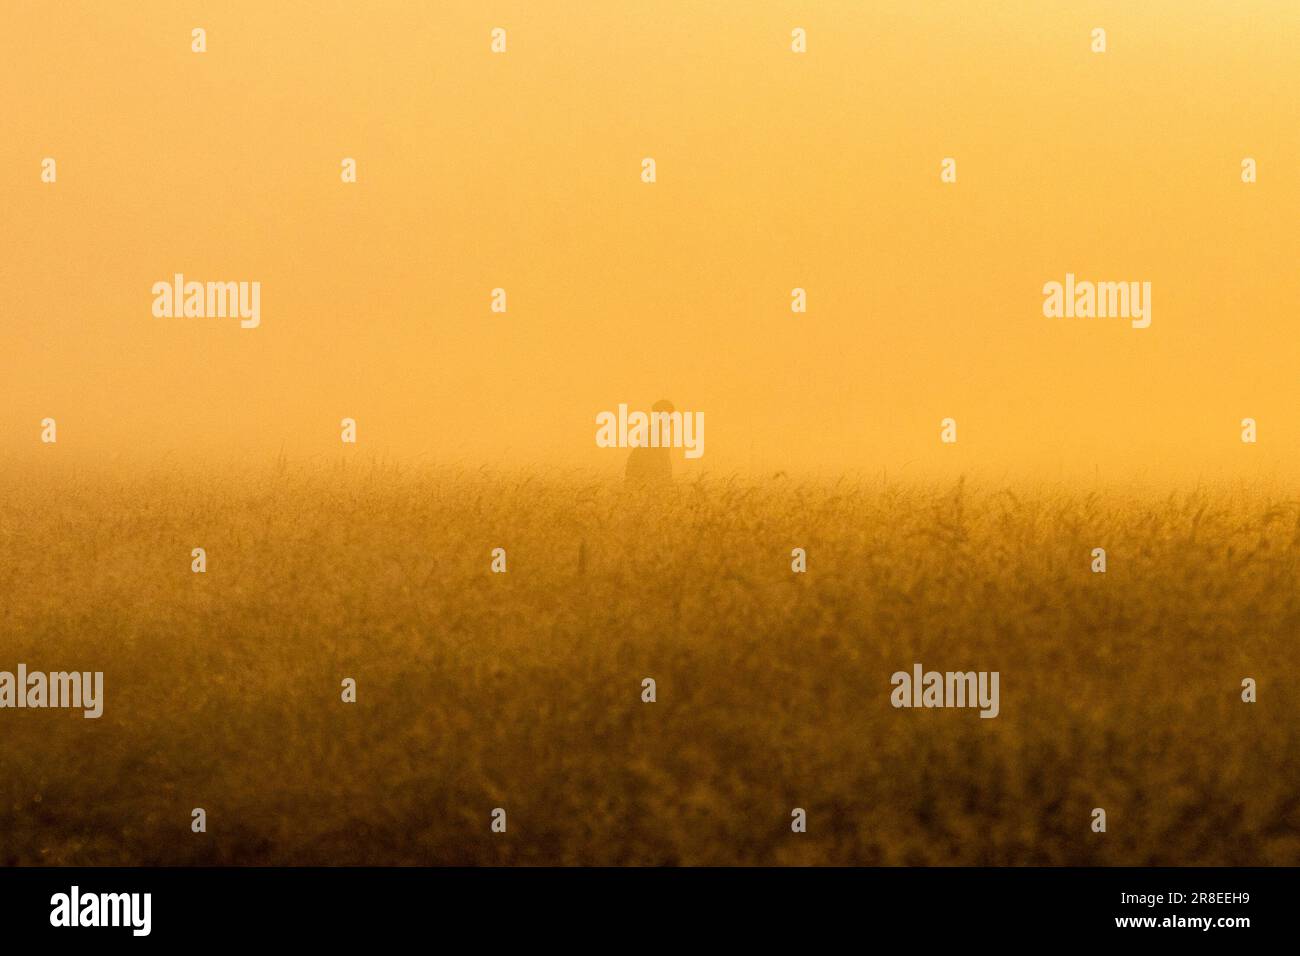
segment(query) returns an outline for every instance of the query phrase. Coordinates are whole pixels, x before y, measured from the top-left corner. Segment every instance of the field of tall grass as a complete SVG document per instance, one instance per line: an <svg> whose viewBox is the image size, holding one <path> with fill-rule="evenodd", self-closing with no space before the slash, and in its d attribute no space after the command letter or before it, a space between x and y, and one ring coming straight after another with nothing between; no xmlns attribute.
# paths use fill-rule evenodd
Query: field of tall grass
<svg viewBox="0 0 1300 956"><path fill-rule="evenodd" d="M0 710L0 864L1300 864L1300 500L1224 487L1158 493L875 479L704 478L644 492L580 473L512 473L369 464L280 464L212 474L151 469L126 474L41 465L7 468L0 480L0 669L104 670L106 710L98 721L64 710ZM890 675L918 663L937 670L999 670L1002 713L892 708ZM489 572L494 547L507 549L508 573ZM808 573L791 573L793 547L807 549ZM208 572L191 573L192 548L207 549ZM791 833L792 808L807 809L808 832ZM1107 573L1091 573L1092 548L1107 549ZM1259 702L1241 701L1242 678L1258 681ZM493 808L507 809L507 833L490 832ZM208 832L190 832L194 807L207 810ZM341 701L342 678L357 680L357 703ZM641 702L642 678L656 679L658 701ZM1107 832L1090 830L1092 808L1107 810Z"/></svg>

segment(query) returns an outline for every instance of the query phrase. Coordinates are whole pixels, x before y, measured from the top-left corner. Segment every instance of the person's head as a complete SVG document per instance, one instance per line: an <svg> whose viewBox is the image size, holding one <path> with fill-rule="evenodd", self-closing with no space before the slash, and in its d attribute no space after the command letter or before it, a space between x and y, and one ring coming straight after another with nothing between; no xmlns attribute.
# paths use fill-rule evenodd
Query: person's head
<svg viewBox="0 0 1300 956"><path fill-rule="evenodd" d="M675 410L673 404L667 400L660 400L652 406L652 412L667 413L671 413Z"/></svg>

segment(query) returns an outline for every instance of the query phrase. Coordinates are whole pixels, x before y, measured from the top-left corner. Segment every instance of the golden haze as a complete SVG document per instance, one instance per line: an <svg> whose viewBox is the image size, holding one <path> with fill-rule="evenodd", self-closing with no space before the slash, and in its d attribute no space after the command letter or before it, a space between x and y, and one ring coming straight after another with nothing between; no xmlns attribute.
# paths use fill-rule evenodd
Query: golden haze
<svg viewBox="0 0 1300 956"><path fill-rule="evenodd" d="M0 757L0 863L1293 863L1297 860L1298 395L1300 7L1290 2L743 4L145 2L126 4L6 3L0 14L0 664L105 669L105 717L7 711ZM595 447L595 413L664 398L707 415L707 453L658 496L619 487L625 454ZM915 662L1001 670L1001 716L890 709L888 675ZM1065 275L1153 283L1153 325L1044 319L1041 288ZM150 286L178 272L199 280L260 280L263 323L152 318ZM510 809L508 839L486 829L493 806ZM489 55L488 30L509 29L509 54ZM1111 815L1104 839L1086 829L1094 805ZM359 421L359 447L340 445L341 418ZM508 548L509 574L487 573L494 546ZM791 547L808 548L809 574L790 574ZM809 809L809 833L789 833L791 807ZM210 833L189 832L193 806L209 809ZM808 29L809 53L789 53L791 27ZM343 675L358 678L358 703L338 702ZM58 184L39 182L40 157L57 158ZM58 444L38 443L43 417L58 419ZM1260 703L1239 701L1243 676L1259 680ZM1109 52L1089 53L1089 30L1107 28ZM791 288L808 289L808 314L790 314ZM640 703L641 677L659 680L660 701ZM491 288L508 289L509 313L489 312ZM958 420L958 444L939 444L942 418ZM358 159L357 185L339 182L342 157ZM1259 160L1258 184L1239 181L1242 157ZM939 183L943 156L958 159L958 183ZM1095 546L1111 555L1105 576L1087 570ZM1259 421L1259 444L1239 441L1243 417ZM643 156L658 160L658 183L638 181ZM192 27L208 30L208 53L189 52ZM189 572L195 546L209 549L209 572Z"/></svg>
<svg viewBox="0 0 1300 956"><path fill-rule="evenodd" d="M30 453L38 420L56 416L67 440L60 454L142 458L170 450L183 460L332 452L342 416L357 418L365 445L399 459L619 467L593 444L596 411L665 397L710 416L705 469L879 470L1167 477L1300 474L1300 338L1297 334L1300 184L1300 9L1293 3L956 3L700 4L667 0L651 4L480 3L7 5L0 37L0 160L4 167L4 454ZM262 328L150 316L150 284L180 271L195 279L260 279L264 292ZM1082 277L1152 281L1153 326L1043 319L1041 286L1071 270ZM962 427L959 448L938 446L939 421L951 415ZM1237 437L1243 416L1260 421L1261 444L1244 449ZM509 29L508 55L489 54L488 30ZM358 158L359 184L339 183L341 157ZM58 158L58 185L38 182L43 155ZM509 290L508 315L487 311L492 287ZM939 183L941 157L958 159L958 184ZM807 55L788 52L794 25L809 30ZM1107 27L1109 52L1089 52L1089 29ZM1259 183L1240 183L1241 157L1259 160ZM657 158L659 182L639 183L641 157ZM788 311L793 287L808 289L808 315ZM208 53L189 52L192 26L208 29Z"/></svg>

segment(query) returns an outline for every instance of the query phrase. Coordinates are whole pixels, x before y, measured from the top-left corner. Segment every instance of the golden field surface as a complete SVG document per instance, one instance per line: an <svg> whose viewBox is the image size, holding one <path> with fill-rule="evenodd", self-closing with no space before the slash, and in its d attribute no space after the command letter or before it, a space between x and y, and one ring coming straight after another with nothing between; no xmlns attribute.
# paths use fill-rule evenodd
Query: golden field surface
<svg viewBox="0 0 1300 956"><path fill-rule="evenodd" d="M1167 492L866 479L704 478L645 493L583 473L512 473L370 463L311 465L286 462L220 473L32 466L6 468L0 482L0 670L104 670L105 715L94 721L68 710L0 710L0 864L1297 864L1300 856L1300 502L1287 494L1220 486ZM1002 711L893 709L889 675L919 662L934 670L999 670ZM492 548L507 549L508 573L489 573ZM791 573L791 548L807 549L808 573ZM807 809L808 832L791 833L791 808ZM1107 549L1107 573L1090 572L1092 548ZM489 831L494 807L508 810L508 832ZM1242 678L1258 680L1259 702L1241 701ZM191 573L192 548L206 548L208 572ZM208 832L190 832L192 808L207 810ZM340 700L342 678L356 678L357 703ZM1092 808L1107 810L1107 833L1091 832ZM658 701L641 702L642 678L656 679Z"/></svg>

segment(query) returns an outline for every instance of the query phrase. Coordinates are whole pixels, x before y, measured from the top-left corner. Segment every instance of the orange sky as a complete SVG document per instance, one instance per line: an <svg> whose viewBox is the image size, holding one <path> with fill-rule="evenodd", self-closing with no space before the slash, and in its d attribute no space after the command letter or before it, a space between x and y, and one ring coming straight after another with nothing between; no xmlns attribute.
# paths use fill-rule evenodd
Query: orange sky
<svg viewBox="0 0 1300 956"><path fill-rule="evenodd" d="M595 414L624 402L645 408L663 396L708 418L706 455L691 468L976 468L1001 474L1252 473L1262 467L1300 475L1300 5L1290 2L745 3L149 3L5 4L0 19L0 455L188 456L338 455L340 418L357 418L361 449L424 460L621 467L624 453L595 447ZM1082 278L1152 282L1153 325L1043 318L1041 286L1070 271ZM262 282L262 327L244 331L232 320L153 318L151 284L179 272L193 279ZM58 419L58 449L39 446L39 420ZM1242 445L1238 422L1257 418L1260 444ZM958 445L939 444L939 421L957 419ZM508 53L489 53L491 27L508 29ZM359 183L340 183L341 157L358 159ZM790 314L790 289L808 289L808 314ZM41 157L57 158L58 183L40 183ZM1090 53L1089 30L1107 29L1109 52ZM957 158L958 183L939 182L942 157ZM209 52L190 53L192 27L207 28ZM1243 156L1258 159L1259 182L1239 181ZM489 312L490 289L508 292L508 314ZM658 183L639 182L643 156L657 159ZM808 53L790 53L790 30L808 30Z"/></svg>

